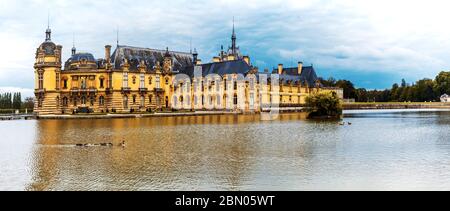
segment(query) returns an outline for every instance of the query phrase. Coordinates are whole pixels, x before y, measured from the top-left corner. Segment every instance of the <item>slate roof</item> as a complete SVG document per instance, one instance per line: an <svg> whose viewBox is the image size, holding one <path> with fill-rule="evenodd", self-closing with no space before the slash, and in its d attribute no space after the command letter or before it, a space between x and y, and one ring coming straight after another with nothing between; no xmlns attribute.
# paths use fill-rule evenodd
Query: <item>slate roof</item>
<svg viewBox="0 0 450 211"><path fill-rule="evenodd" d="M130 66L130 71L134 71L137 70L141 60L145 60L144 61L147 67L147 71L151 71L158 61L163 66L164 57L168 51L164 50L160 50L147 48L143 48L127 46L118 46L111 56L111 61L113 64L115 69L120 69L121 64L125 58L128 59ZM177 72L193 66L193 54L189 53L170 51L168 52L172 57L173 71Z"/></svg>
<svg viewBox="0 0 450 211"><path fill-rule="evenodd" d="M202 70L202 77L206 76L210 74L216 74L221 76L222 78L224 75L233 74L241 74L245 76L250 71L252 67L249 65L243 60L236 60L232 61L228 61L213 63L201 64ZM185 74L191 77L191 78L194 77L194 66L187 68L180 72L181 73Z"/></svg>
<svg viewBox="0 0 450 211"><path fill-rule="evenodd" d="M316 86L316 82L318 78L313 66L303 66L301 75L298 74L298 69L297 67L291 68L283 68L283 73L279 76L282 83L286 84L290 82L294 84L299 84L297 83L306 84L311 87L315 87ZM274 69L272 73L274 74L278 74L278 69Z"/></svg>

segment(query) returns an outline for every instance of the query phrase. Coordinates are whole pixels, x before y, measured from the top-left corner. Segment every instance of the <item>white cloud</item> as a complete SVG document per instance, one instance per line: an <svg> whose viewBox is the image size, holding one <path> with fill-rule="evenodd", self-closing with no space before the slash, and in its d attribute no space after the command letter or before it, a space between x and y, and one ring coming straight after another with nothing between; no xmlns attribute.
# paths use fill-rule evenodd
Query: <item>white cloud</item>
<svg viewBox="0 0 450 211"><path fill-rule="evenodd" d="M64 60L69 56L72 43L72 34L75 33L76 46L78 50L91 52L98 57L103 57L103 45L114 44L116 37L115 28L120 27L120 40L122 44L159 48L169 47L175 50L188 51L190 38L204 61L208 61L219 49L221 44L228 46L232 17L236 16L239 45L244 52L248 53L260 68L271 68L279 63L288 64L298 60L316 64L326 70L353 70L360 73L383 72L394 74L402 74L411 78L433 77L438 71L446 69L450 64L447 58L450 53L450 28L446 26L450 16L450 2L442 0L368 0L364 1L352 0L331 1L319 0L251 0L247 1L233 0L206 1L202 0L154 1L130 1L120 0L114 1L22 0L16 1L0 0L0 45L4 50L0 51L0 86L24 87L33 88L33 66L35 49L43 41L47 18L47 10L50 14L54 41L64 46Z"/></svg>

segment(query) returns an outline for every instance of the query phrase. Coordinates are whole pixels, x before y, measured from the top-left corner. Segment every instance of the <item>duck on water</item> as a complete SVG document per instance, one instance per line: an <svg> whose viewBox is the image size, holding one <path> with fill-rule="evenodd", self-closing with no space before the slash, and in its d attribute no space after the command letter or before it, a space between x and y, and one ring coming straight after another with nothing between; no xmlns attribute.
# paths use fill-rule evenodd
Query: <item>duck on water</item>
<svg viewBox="0 0 450 211"><path fill-rule="evenodd" d="M101 147L99 146L104 147L112 147L115 145L112 143L101 143L97 144L77 144L74 146L81 147ZM125 147L126 146L126 142L124 141L123 141L117 146L121 147Z"/></svg>

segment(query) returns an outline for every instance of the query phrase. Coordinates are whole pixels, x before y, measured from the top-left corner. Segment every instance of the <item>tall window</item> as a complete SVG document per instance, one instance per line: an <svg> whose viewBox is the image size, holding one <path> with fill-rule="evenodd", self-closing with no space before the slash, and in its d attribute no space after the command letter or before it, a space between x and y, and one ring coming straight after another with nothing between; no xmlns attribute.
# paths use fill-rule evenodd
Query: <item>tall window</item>
<svg viewBox="0 0 450 211"><path fill-rule="evenodd" d="M68 106L68 99L69 98L65 97L63 99L63 105L64 107Z"/></svg>
<svg viewBox="0 0 450 211"><path fill-rule="evenodd" d="M104 78L100 78L100 88L104 88Z"/></svg>
<svg viewBox="0 0 450 211"><path fill-rule="evenodd" d="M237 105L238 103L238 98L236 93L234 96L234 100L233 98L234 101L234 105Z"/></svg>
<svg viewBox="0 0 450 211"><path fill-rule="evenodd" d="M152 77L147 78L149 79L149 85L152 85Z"/></svg>
<svg viewBox="0 0 450 211"><path fill-rule="evenodd" d="M92 95L90 98L90 106L94 106L94 103L95 99Z"/></svg>
<svg viewBox="0 0 450 211"><path fill-rule="evenodd" d="M56 87L57 85L56 89L59 89L60 87L60 73L56 73Z"/></svg>
<svg viewBox="0 0 450 211"><path fill-rule="evenodd" d="M156 88L158 88L159 90L160 86L160 76L158 76L160 75L156 76Z"/></svg>
<svg viewBox="0 0 450 211"><path fill-rule="evenodd" d="M228 80L224 79L224 89L226 92L227 88L227 81Z"/></svg>
<svg viewBox="0 0 450 211"><path fill-rule="evenodd" d="M86 104L86 98L84 95L81 99L81 104L84 105Z"/></svg>
<svg viewBox="0 0 450 211"><path fill-rule="evenodd" d="M133 104L136 104L136 95L133 95Z"/></svg>
<svg viewBox="0 0 450 211"><path fill-rule="evenodd" d="M83 78L81 80L81 89L86 89L86 80L87 79Z"/></svg>
<svg viewBox="0 0 450 211"><path fill-rule="evenodd" d="M123 108L126 109L128 108L128 98L129 97L125 96L123 98Z"/></svg>
<svg viewBox="0 0 450 211"><path fill-rule="evenodd" d="M140 88L145 88L145 76L146 75L142 74L140 76Z"/></svg>
<svg viewBox="0 0 450 211"><path fill-rule="evenodd" d="M143 96L141 96L141 99L140 106L143 107L145 106L145 97Z"/></svg>
<svg viewBox="0 0 450 211"><path fill-rule="evenodd" d="M152 100L153 96L151 95L149 95L149 104L152 104Z"/></svg>
<svg viewBox="0 0 450 211"><path fill-rule="evenodd" d="M125 72L123 74L123 87L126 88L128 87L128 74L129 73Z"/></svg>
<svg viewBox="0 0 450 211"><path fill-rule="evenodd" d="M237 90L237 81L234 81L234 90Z"/></svg>
<svg viewBox="0 0 450 211"><path fill-rule="evenodd" d="M43 89L43 73L39 73L38 76L39 84L38 82L38 87L39 89Z"/></svg>
<svg viewBox="0 0 450 211"><path fill-rule="evenodd" d="M101 96L99 98L99 105L102 106L104 105L104 98L105 97Z"/></svg>
<svg viewBox="0 0 450 211"><path fill-rule="evenodd" d="M67 79L64 79L63 82L63 89L67 89Z"/></svg>

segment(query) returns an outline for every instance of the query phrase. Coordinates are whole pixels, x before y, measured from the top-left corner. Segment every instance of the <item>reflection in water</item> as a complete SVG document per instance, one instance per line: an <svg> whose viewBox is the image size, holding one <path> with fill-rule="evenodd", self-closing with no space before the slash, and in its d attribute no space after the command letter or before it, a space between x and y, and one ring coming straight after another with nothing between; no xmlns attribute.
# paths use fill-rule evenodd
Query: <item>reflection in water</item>
<svg viewBox="0 0 450 211"><path fill-rule="evenodd" d="M251 180L251 174L257 160L261 145L257 144L263 139L260 133L264 133L264 126L272 124L259 122L259 116L255 115L239 116L223 116L177 117L132 119L94 120L71 120L67 121L53 120L47 120L39 121L36 128L38 146L34 152L35 170L32 183L26 189L31 190L82 190L87 189L100 190L163 190L167 189L196 190L209 190L214 189L239 190L247 180ZM76 143L111 143L116 147L75 147ZM280 121L295 121L304 118L304 115L283 115ZM117 147L122 140L127 142L126 148ZM269 132L277 134L276 129ZM277 137L273 137L273 141L277 141Z"/></svg>
<svg viewBox="0 0 450 211"><path fill-rule="evenodd" d="M23 189L30 190L362 190L419 190L423 189L450 190L450 111L429 110L425 111L360 111L350 112L345 115L345 121L353 122L351 126L340 126L336 121L305 121L305 114L282 114L277 121L260 121L258 115L236 116L232 115L214 116L95 120L53 120L0 122L0 165L0 189L13 190ZM79 143L110 143L114 143L115 147L75 147ZM125 148L116 146L124 140L128 143Z"/></svg>

